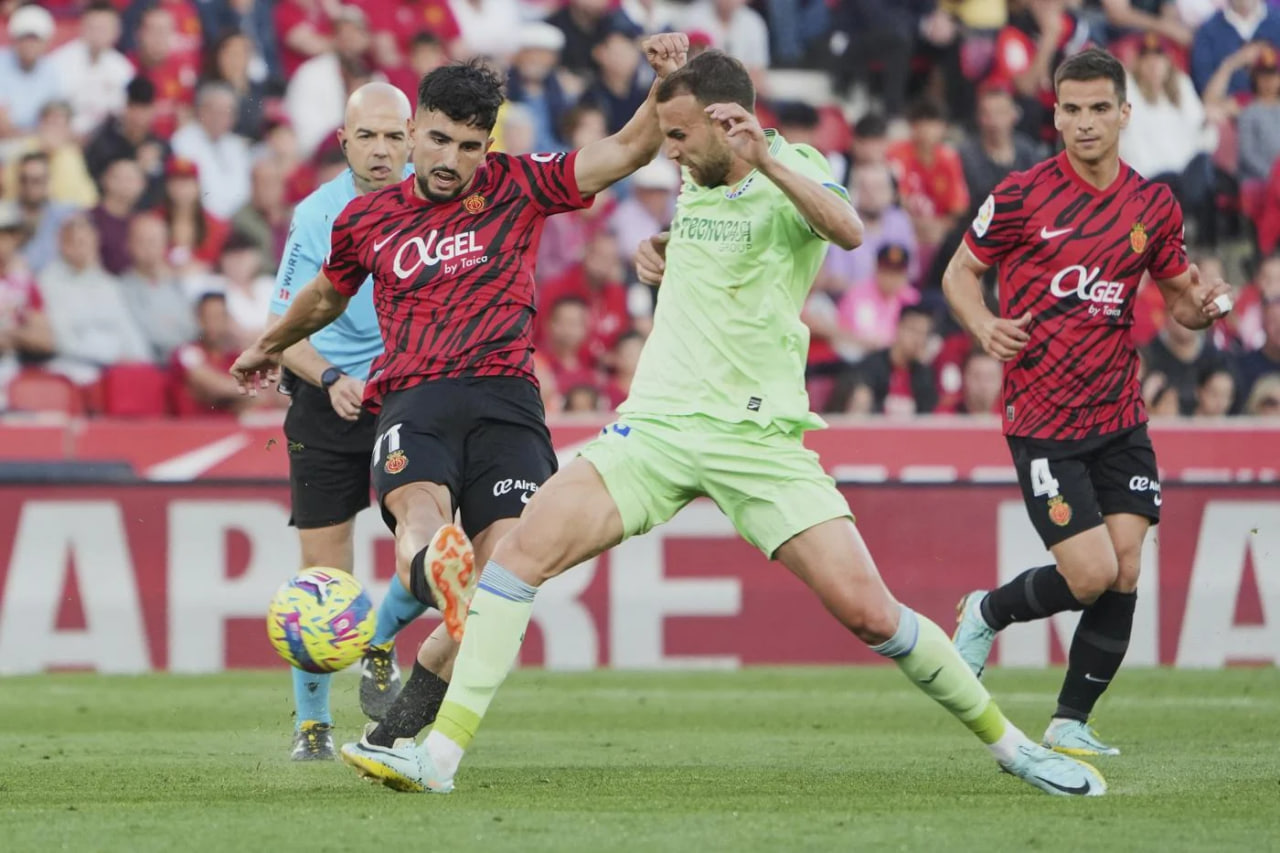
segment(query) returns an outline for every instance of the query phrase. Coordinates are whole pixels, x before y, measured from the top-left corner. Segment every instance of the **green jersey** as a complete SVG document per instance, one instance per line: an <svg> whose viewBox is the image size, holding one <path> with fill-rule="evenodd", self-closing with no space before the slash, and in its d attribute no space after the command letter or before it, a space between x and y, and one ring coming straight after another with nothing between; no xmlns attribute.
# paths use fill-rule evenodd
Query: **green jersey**
<svg viewBox="0 0 1280 853"><path fill-rule="evenodd" d="M755 170L734 186L699 187L686 178L678 198L651 335L644 346L627 399L618 412L649 415L704 415L728 422L778 423L787 427L817 428L825 424L810 412L804 379L810 333L799 315L828 248L781 189ZM848 199L843 187L833 181L827 160L809 145L791 145L773 131L766 131L772 157Z"/></svg>

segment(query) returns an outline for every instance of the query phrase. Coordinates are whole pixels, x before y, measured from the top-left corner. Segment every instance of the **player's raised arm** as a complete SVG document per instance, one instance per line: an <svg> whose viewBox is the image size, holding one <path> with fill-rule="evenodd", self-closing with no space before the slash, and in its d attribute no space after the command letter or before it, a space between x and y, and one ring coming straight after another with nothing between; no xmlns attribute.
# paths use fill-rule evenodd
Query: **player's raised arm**
<svg viewBox="0 0 1280 853"><path fill-rule="evenodd" d="M242 392L255 393L257 384L264 387L274 379L274 374L284 350L326 326L340 316L346 308L349 296L338 291L323 270L295 295L284 316L267 328L257 340L241 354L230 370L240 384Z"/></svg>
<svg viewBox="0 0 1280 853"><path fill-rule="evenodd" d="M654 159L661 145L662 137L656 117L656 93L663 80L686 63L689 39L683 33L665 33L646 38L642 45L645 55L657 76L645 101L631 119L616 133L585 146L578 152L574 166L575 177L581 196L592 196L631 174Z"/></svg>

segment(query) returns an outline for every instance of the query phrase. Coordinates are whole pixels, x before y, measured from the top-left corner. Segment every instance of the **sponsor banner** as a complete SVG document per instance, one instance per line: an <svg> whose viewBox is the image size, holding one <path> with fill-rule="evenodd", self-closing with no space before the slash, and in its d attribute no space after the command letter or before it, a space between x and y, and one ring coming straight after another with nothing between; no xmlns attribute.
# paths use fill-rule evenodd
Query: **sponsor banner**
<svg viewBox="0 0 1280 853"><path fill-rule="evenodd" d="M141 479L162 482L238 479L262 481L288 477L287 449L278 420L255 419L241 423L233 419L155 420L102 419L61 423L0 421L0 462L75 460L127 462ZM916 419L834 419L831 428L809 433L805 442L819 454L831 473L841 482L950 482L1009 483L1017 481L997 418L934 416ZM1180 420L1153 423L1151 430L1163 480L1193 482L1280 482L1280 423L1238 418L1203 422ZM564 461L612 420L606 416L553 418L551 425L556 448Z"/></svg>
<svg viewBox="0 0 1280 853"><path fill-rule="evenodd" d="M263 616L272 592L300 565L296 533L286 526L288 490L283 486L149 484L129 486L0 486L0 672L15 673L77 667L127 673L160 670L196 673L243 667L283 666L267 643ZM522 662L558 669L623 668L723 668L776 663L867 663L877 659L831 619L795 577L742 542L713 503L698 500L668 524L556 579L540 591ZM1235 663L1280 663L1280 486L1166 485L1162 493L1164 522L1148 540L1129 664L1214 668ZM1029 522L1016 488L1005 485L882 485L844 488L880 569L897 597L950 629L957 598L1049 561ZM1009 629L996 646L997 664L1037 667L1062 660L1076 617L1069 614ZM379 601L392 570L393 543L375 512L365 511L357 521L357 574ZM399 656L406 661L435 622L426 619L403 634Z"/></svg>

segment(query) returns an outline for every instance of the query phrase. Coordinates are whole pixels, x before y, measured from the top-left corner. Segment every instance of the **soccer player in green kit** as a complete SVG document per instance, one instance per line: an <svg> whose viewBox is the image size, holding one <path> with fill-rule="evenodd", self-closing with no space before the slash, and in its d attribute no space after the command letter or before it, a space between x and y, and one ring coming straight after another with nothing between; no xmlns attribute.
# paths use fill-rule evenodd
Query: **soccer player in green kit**
<svg viewBox="0 0 1280 853"><path fill-rule="evenodd" d="M684 168L685 180L662 261L660 240L651 242L638 264L642 277L661 286L653 328L619 418L536 493L514 529L499 542L477 585L449 689L432 730L419 747L410 742L374 755L352 743L342 749L348 764L398 790L449 793L458 766L493 696L517 658L538 586L553 576L670 518L690 501L703 495L715 501L744 538L783 564L814 591L830 613L968 727L986 744L1004 770L1051 794L1101 796L1106 784L1095 768L1036 745L1007 721L938 625L895 601L881 579L842 495L803 441L803 431L824 425L809 409L803 378L809 334L798 316L830 241L850 250L861 242L862 224L821 154L758 126L751 81L741 62L710 50L669 76L656 92L666 154Z"/></svg>

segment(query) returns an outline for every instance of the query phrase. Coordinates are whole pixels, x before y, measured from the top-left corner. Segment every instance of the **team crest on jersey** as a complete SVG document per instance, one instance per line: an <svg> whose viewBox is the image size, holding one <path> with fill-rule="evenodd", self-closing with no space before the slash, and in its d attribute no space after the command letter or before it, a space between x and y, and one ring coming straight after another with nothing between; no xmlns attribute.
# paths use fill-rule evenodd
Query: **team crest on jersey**
<svg viewBox="0 0 1280 853"><path fill-rule="evenodd" d="M384 465L384 469L387 474L394 475L400 473L406 468L408 460L403 450L393 450L388 456Z"/></svg>
<svg viewBox="0 0 1280 853"><path fill-rule="evenodd" d="M485 208L487 201L483 195L477 193L468 197L463 201L463 205L466 211L471 214L477 214Z"/></svg>
<svg viewBox="0 0 1280 853"><path fill-rule="evenodd" d="M1130 244L1134 253L1140 254L1145 250L1148 240L1147 233L1144 224L1140 222L1135 222L1131 228L1130 237Z"/></svg>
<svg viewBox="0 0 1280 853"><path fill-rule="evenodd" d="M1050 499L1048 503L1048 514L1051 521L1058 526L1063 527L1067 526L1070 522L1072 517L1072 511L1071 506L1067 503L1063 497L1059 495Z"/></svg>

